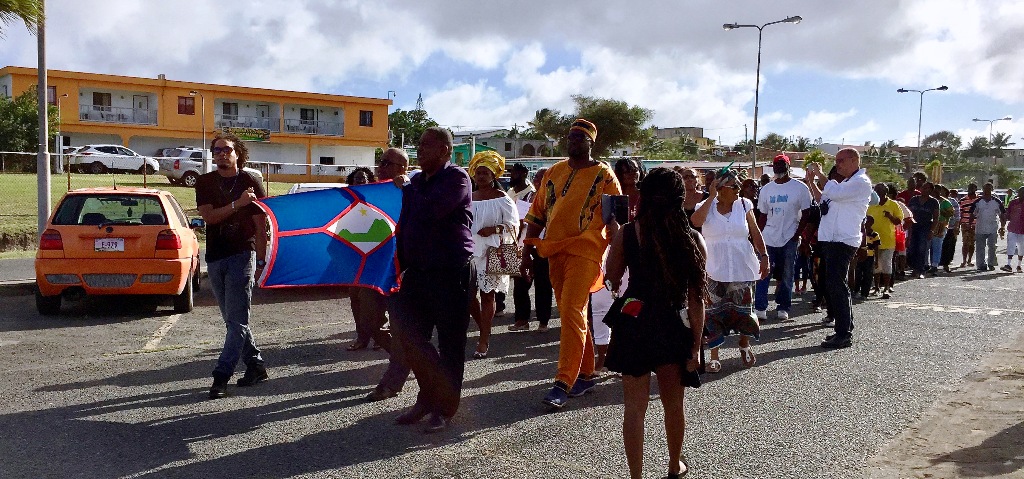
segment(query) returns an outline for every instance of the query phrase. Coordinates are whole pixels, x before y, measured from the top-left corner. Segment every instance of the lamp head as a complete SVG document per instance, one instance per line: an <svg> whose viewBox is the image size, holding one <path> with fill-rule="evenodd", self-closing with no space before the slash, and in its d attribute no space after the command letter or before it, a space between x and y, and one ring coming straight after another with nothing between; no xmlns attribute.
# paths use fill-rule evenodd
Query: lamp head
<svg viewBox="0 0 1024 479"><path fill-rule="evenodd" d="M729 31L727 30L732 30L738 28L737 23L733 23L729 24L723 24L723 29Z"/></svg>
<svg viewBox="0 0 1024 479"><path fill-rule="evenodd" d="M194 97L195 96L199 93L198 92L194 90L193 90L189 92L189 95Z"/></svg>
<svg viewBox="0 0 1024 479"><path fill-rule="evenodd" d="M899 93L907 93L909 90L902 88L901 88L896 91Z"/></svg>
<svg viewBox="0 0 1024 479"><path fill-rule="evenodd" d="M1001 120L1005 120L1009 121L1012 120L1012 116L1006 116L1006 117L999 119Z"/></svg>
<svg viewBox="0 0 1024 479"><path fill-rule="evenodd" d="M936 89L940 91L944 91L948 90L948 87L944 85L941 86Z"/></svg>
<svg viewBox="0 0 1024 479"><path fill-rule="evenodd" d="M800 16L793 16L783 20L783 22L788 23L798 24L802 21L802 17Z"/></svg>

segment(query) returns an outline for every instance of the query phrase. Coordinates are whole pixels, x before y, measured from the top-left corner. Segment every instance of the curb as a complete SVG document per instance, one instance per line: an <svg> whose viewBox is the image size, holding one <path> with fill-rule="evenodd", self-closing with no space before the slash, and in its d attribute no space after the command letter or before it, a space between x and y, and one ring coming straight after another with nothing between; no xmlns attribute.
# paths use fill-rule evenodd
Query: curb
<svg viewBox="0 0 1024 479"><path fill-rule="evenodd" d="M36 281L33 277L32 279L12 280L0 281L0 297L18 296L25 295L34 295L36 290ZM208 278L208 274L206 271L202 271L201 276L203 279Z"/></svg>

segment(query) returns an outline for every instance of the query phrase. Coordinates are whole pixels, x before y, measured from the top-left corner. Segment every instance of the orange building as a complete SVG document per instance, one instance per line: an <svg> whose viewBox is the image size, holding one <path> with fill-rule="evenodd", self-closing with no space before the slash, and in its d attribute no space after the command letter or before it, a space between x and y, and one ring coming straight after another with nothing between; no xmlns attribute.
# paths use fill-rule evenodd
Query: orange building
<svg viewBox="0 0 1024 479"><path fill-rule="evenodd" d="M179 146L207 146L216 130L229 130L246 140L252 162L264 165L262 169L276 181L335 181L347 175L354 165L367 166L374 164L374 149L386 147L388 136L388 108L392 100L219 85L170 80L161 75L154 79L112 75L50 70L48 78L48 100L59 107L64 147L103 143L122 144L143 155L158 156L161 149ZM37 83L37 69L9 66L0 69L0 94L12 98L30 89Z"/></svg>

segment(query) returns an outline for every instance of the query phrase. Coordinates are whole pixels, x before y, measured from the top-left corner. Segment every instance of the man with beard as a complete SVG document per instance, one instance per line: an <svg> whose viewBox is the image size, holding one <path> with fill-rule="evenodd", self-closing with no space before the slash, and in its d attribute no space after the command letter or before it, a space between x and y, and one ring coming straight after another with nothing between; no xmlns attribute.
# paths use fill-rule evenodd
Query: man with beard
<svg viewBox="0 0 1024 479"><path fill-rule="evenodd" d="M246 365L246 373L237 382L238 387L247 387L268 379L262 356L254 341L249 325L251 298L255 277L265 266L267 235L265 213L253 202L266 196L263 185L243 169L248 159L248 152L243 142L233 134L221 133L210 144L217 170L200 176L195 187L196 201L199 213L207 224L206 259L209 279L225 323L227 332L222 350L212 375L214 380L208 396L212 399L227 397L227 385L240 358Z"/></svg>
<svg viewBox="0 0 1024 479"><path fill-rule="evenodd" d="M549 272L561 318L561 328L558 370L553 388L541 401L554 408L562 408L570 397L581 396L593 388L595 364L593 337L587 322L587 309L590 293L601 285L601 263L610 239L617 231L618 224L606 225L602 217L602 194L621 195L623 191L609 165L592 159L591 150L597 135L597 127L586 119L577 119L572 124L567 136L568 159L558 162L549 169L526 218L528 224L522 266L523 276L531 278L534 252L549 260ZM546 230L545 239L538 238L542 230Z"/></svg>
<svg viewBox="0 0 1024 479"><path fill-rule="evenodd" d="M755 295L755 313L759 320L765 320L767 315L769 282L773 276L776 280L775 301L777 305L777 320L788 320L791 306L796 255L800 240L800 236L810 215L811 197L808 187L804 183L790 179L790 158L781 153L773 159L773 169L776 179L762 187L757 201L758 221L767 249L772 274L768 277L757 281Z"/></svg>

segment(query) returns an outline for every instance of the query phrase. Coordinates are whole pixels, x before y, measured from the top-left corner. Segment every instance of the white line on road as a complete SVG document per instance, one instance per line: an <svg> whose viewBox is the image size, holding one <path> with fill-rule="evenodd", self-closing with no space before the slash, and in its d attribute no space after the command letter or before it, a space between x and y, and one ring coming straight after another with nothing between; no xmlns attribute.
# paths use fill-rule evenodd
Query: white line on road
<svg viewBox="0 0 1024 479"><path fill-rule="evenodd" d="M180 319L181 315L179 314L174 314L165 319L160 327L152 336L142 349L142 351L149 351L155 349L173 326Z"/></svg>
<svg viewBox="0 0 1024 479"><path fill-rule="evenodd" d="M904 308L914 310L931 310L937 312L957 313L978 314L984 313L991 316L997 316L1006 313L1024 313L1024 310L982 307L957 306L904 302L895 301L886 303L882 306L891 309L899 309Z"/></svg>

